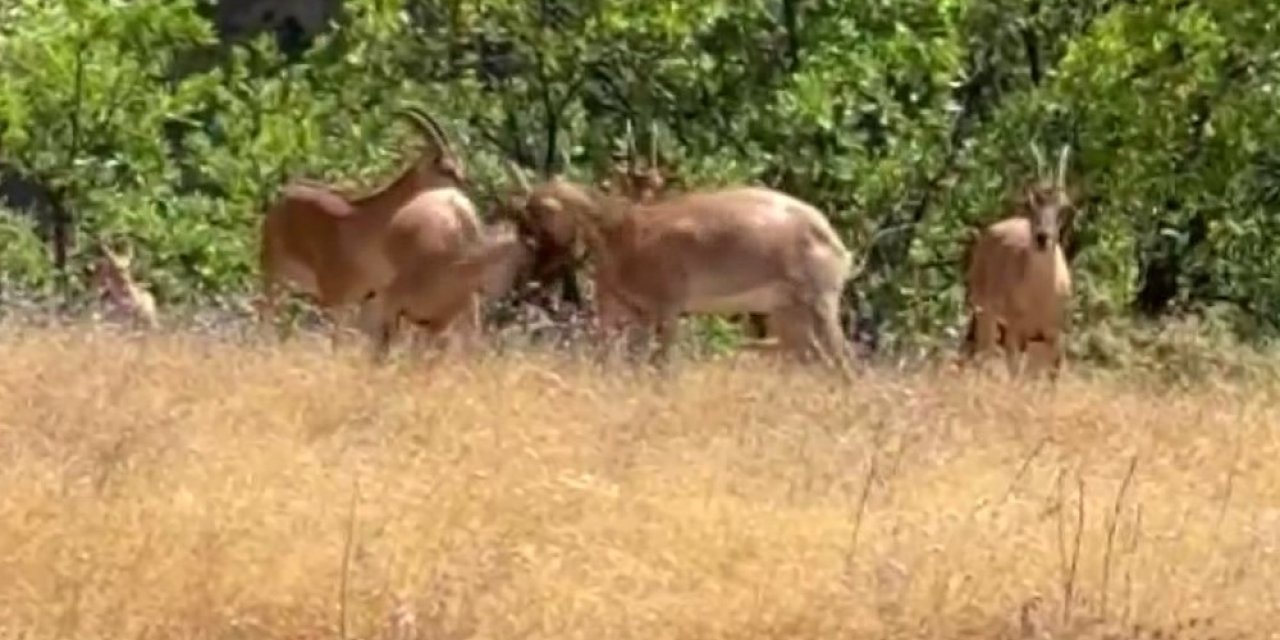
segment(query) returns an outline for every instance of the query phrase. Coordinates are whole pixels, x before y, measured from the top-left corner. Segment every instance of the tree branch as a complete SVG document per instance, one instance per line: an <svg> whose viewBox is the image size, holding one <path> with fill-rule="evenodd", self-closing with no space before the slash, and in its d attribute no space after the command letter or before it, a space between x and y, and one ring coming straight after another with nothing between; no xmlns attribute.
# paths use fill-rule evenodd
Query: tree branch
<svg viewBox="0 0 1280 640"><path fill-rule="evenodd" d="M77 194L75 162L80 153L82 133L81 123L84 95L85 57L89 45L87 37L79 42L75 51L75 64L70 122L70 139L67 149L64 165L64 177L52 190L55 195L55 201L53 227L53 246L55 270L58 274L59 285L65 296L69 294L70 275L68 271L69 254L72 241L74 218L66 203L68 193L73 200Z"/></svg>
<svg viewBox="0 0 1280 640"><path fill-rule="evenodd" d="M787 41L788 71L792 73L799 69L801 62L801 49L799 27L799 10L797 6L798 0L783 0L782 5L784 27L786 31Z"/></svg>
<svg viewBox="0 0 1280 640"><path fill-rule="evenodd" d="M1042 79L1041 57L1037 27L1041 6L1039 0L1031 0L1028 10L1029 14L1021 31L1021 35L1027 60L1030 78L1033 85L1040 86Z"/></svg>

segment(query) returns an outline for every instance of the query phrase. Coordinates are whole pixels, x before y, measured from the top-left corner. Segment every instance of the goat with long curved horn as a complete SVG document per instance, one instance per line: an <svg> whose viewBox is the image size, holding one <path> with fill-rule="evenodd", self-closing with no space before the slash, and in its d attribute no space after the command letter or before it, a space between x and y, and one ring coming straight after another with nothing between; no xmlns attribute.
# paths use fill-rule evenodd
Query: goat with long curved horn
<svg viewBox="0 0 1280 640"><path fill-rule="evenodd" d="M438 288L432 279L448 278L458 258L480 239L480 222L470 199L461 189L468 182L463 162L454 152L440 124L420 107L404 106L395 113L408 119L428 141L427 147L391 181L359 197L314 180L294 180L285 185L262 221L259 259L263 293L259 309L262 320L272 319L282 283L311 296L334 323L334 343L339 337L339 311L356 304L368 310L384 309L365 323L365 329L378 328L375 342L384 343L385 327L394 322L394 306L418 294L427 295ZM434 318L439 326L457 327L470 338L479 330L479 295L451 316ZM385 293L394 285L398 300L388 300Z"/></svg>

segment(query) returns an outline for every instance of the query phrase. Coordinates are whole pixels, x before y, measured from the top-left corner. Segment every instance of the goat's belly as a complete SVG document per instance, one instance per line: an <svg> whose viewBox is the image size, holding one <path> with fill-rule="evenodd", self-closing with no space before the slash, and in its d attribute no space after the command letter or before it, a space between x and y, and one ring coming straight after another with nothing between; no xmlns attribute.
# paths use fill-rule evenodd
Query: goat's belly
<svg viewBox="0 0 1280 640"><path fill-rule="evenodd" d="M775 286L765 286L734 292L695 292L684 306L686 311L696 313L741 313L746 312L767 313L785 304L785 292Z"/></svg>

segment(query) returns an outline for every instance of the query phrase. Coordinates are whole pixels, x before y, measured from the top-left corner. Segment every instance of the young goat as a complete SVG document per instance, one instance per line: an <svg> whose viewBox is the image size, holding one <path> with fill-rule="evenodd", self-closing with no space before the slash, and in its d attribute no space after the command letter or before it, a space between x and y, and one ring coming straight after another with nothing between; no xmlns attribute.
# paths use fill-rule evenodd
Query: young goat
<svg viewBox="0 0 1280 640"><path fill-rule="evenodd" d="M970 310L970 323L961 354L962 363L981 355L1000 343L1004 350L1010 375L1018 375L1021 360L1033 344L1043 346L1052 367L1051 375L1056 378L1064 362L1063 337L1066 311L1072 291L1072 280L1059 240L1061 228L1070 226L1073 205L1065 183L1070 147L1063 146L1056 175L1045 180L1043 159L1038 149L1032 148L1037 161L1038 181L1026 189L1015 214L984 228L966 251L966 303Z"/></svg>
<svg viewBox="0 0 1280 640"><path fill-rule="evenodd" d="M280 198L269 209L263 221L260 260L263 295L261 316L268 320L274 317L278 283L284 282L313 297L334 324L337 341L338 309L358 302L368 306L376 292L392 284L402 273L413 272L412 282L427 287L426 274L447 278L444 266L452 263L480 238L480 224L471 201L462 190L467 182L466 171L439 124L426 112L413 108L400 111L426 138L426 145L419 157L388 184L364 196L352 197L333 187L309 180L296 180L286 185ZM461 327L473 334L479 327L479 297L473 298L459 316Z"/></svg>
<svg viewBox="0 0 1280 640"><path fill-rule="evenodd" d="M520 190L514 198L521 225L530 231L535 243L550 242L566 248L581 240L593 260L598 305L601 325L608 327L621 319L638 321L656 330L659 340L658 359L667 360L681 313L766 313L781 345L804 359L817 355L847 371L846 354L838 321L838 296L851 271L851 256L821 211L788 195L766 188L740 187L676 195L640 204L555 177L534 189L514 167Z"/></svg>
<svg viewBox="0 0 1280 640"><path fill-rule="evenodd" d="M99 256L93 264L91 275L91 285L99 292L107 306L106 317L114 321L120 321L139 327L154 329L159 325L154 297L131 277L130 270L132 260L130 255L114 253L105 243L98 242Z"/></svg>

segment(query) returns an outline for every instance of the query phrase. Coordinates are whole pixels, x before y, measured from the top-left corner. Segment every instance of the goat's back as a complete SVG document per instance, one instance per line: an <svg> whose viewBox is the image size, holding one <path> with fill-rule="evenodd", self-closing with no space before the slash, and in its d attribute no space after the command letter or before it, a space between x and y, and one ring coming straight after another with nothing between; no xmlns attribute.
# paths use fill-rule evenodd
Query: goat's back
<svg viewBox="0 0 1280 640"><path fill-rule="evenodd" d="M624 226L628 228L614 247L621 274L637 287L658 290L680 288L689 310L766 312L774 308L838 290L849 276L849 254L825 217L813 207L789 195L763 188L743 187L683 194L650 204L632 206Z"/></svg>
<svg viewBox="0 0 1280 640"><path fill-rule="evenodd" d="M764 251L778 251L788 242L815 246L848 258L849 252L825 216L813 206L788 194L759 187L742 187L713 191L688 193L650 204L637 206L632 210L635 217L657 232L685 233L715 249L719 246L755 246Z"/></svg>

